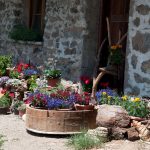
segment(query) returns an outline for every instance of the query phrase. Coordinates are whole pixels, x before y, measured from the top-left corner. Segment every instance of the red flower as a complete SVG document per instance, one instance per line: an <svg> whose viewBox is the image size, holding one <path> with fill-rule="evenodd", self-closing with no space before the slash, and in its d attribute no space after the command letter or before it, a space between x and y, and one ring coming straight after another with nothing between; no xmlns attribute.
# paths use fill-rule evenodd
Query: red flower
<svg viewBox="0 0 150 150"><path fill-rule="evenodd" d="M9 96L12 98L16 97L15 96L15 94L13 93L9 93Z"/></svg>
<svg viewBox="0 0 150 150"><path fill-rule="evenodd" d="M4 88L1 92L1 94L5 94L7 90L5 89Z"/></svg>
<svg viewBox="0 0 150 150"><path fill-rule="evenodd" d="M24 69L26 69L31 65L28 64L24 64Z"/></svg>
<svg viewBox="0 0 150 150"><path fill-rule="evenodd" d="M86 81L85 79L85 84L90 84L90 80L88 78Z"/></svg>
<svg viewBox="0 0 150 150"><path fill-rule="evenodd" d="M109 86L109 82L102 82L100 85L104 87L108 87Z"/></svg>

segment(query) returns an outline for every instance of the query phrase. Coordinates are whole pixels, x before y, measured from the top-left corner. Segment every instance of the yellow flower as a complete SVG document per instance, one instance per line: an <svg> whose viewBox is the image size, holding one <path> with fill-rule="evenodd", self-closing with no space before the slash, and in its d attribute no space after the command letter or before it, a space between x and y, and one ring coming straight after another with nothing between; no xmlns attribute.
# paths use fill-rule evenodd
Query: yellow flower
<svg viewBox="0 0 150 150"><path fill-rule="evenodd" d="M110 96L106 97L109 99L107 100L111 100L112 97Z"/></svg>
<svg viewBox="0 0 150 150"><path fill-rule="evenodd" d="M111 48L112 50L116 50L118 48L116 47L118 46L115 45L111 46Z"/></svg>
<svg viewBox="0 0 150 150"><path fill-rule="evenodd" d="M108 94L106 92L102 92L103 97L104 96Z"/></svg>
<svg viewBox="0 0 150 150"><path fill-rule="evenodd" d="M122 45L117 45L118 48L122 48Z"/></svg>
<svg viewBox="0 0 150 150"><path fill-rule="evenodd" d="M133 102L139 102L140 100L141 99L137 97L135 98L134 98Z"/></svg>
<svg viewBox="0 0 150 150"><path fill-rule="evenodd" d="M126 101L128 98L125 94L122 98L121 96L122 100Z"/></svg>

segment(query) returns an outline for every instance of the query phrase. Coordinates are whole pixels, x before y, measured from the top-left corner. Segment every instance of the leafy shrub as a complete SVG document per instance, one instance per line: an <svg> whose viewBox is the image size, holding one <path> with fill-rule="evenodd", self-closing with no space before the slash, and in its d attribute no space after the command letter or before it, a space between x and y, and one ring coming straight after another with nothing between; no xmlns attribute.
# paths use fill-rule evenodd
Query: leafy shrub
<svg viewBox="0 0 150 150"><path fill-rule="evenodd" d="M17 40L28 41L42 41L42 37L41 33L38 32L31 29L28 29L27 27L20 25L16 25L12 30L9 35L11 39L13 39L17 41Z"/></svg>
<svg viewBox="0 0 150 150"><path fill-rule="evenodd" d="M61 71L59 70L54 70L56 69L52 70L48 69L44 71L44 75L48 78L54 78L52 79L59 78L61 77Z"/></svg>
<svg viewBox="0 0 150 150"><path fill-rule="evenodd" d="M10 78L14 79L18 79L20 75L20 73L14 70L10 71L10 76L9 74Z"/></svg>
<svg viewBox="0 0 150 150"><path fill-rule="evenodd" d="M10 97L8 93L7 93L1 97L0 100L0 107L8 107L12 104L11 103Z"/></svg>
<svg viewBox="0 0 150 150"><path fill-rule="evenodd" d="M0 56L0 75L5 75L6 73L6 68L10 67L12 62L12 57L10 56Z"/></svg>
<svg viewBox="0 0 150 150"><path fill-rule="evenodd" d="M148 108L147 107L147 103L141 100L140 98L136 97L130 97L125 95L125 96L120 97L116 95L115 95L111 92L109 91L108 93L106 89L102 89L101 91L97 92L96 96L97 96L98 103L100 104L117 105L121 106L122 107L128 111L129 115L139 117L145 117L150 113Z"/></svg>

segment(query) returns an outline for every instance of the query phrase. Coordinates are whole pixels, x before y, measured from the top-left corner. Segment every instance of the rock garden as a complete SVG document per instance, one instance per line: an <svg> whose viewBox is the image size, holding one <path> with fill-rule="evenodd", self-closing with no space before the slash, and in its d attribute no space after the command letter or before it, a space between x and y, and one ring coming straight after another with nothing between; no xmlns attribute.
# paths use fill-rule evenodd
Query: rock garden
<svg viewBox="0 0 150 150"><path fill-rule="evenodd" d="M102 144L114 140L127 140L132 141L141 140L146 142L150 142L150 99L147 97L137 97L133 95L126 95L118 94L117 90L111 89L108 83L101 83L100 88L96 90L94 97L91 98L92 86L92 78L83 75L80 82L73 82L62 79L61 74L61 70L57 70L57 68L46 68L38 67L30 62L26 63L22 62L18 62L16 65L12 65L12 59L8 56L0 56L0 115L9 118L16 117L17 114L23 120L25 125L24 128L28 132L41 135L69 135L68 144L71 145L69 149L87 149L98 148L102 146ZM0 136L0 148L3 143L3 137Z"/></svg>

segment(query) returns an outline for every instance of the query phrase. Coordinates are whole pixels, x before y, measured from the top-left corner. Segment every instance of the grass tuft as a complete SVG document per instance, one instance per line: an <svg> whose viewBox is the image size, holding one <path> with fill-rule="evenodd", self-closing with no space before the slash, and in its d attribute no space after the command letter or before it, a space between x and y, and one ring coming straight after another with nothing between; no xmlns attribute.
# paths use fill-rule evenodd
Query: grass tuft
<svg viewBox="0 0 150 150"><path fill-rule="evenodd" d="M82 134L73 135L70 139L69 138L68 145L74 147L75 150L86 150L88 149L101 147L104 142L104 140L99 137L97 137L97 140L96 140L89 135L84 133L80 133Z"/></svg>

